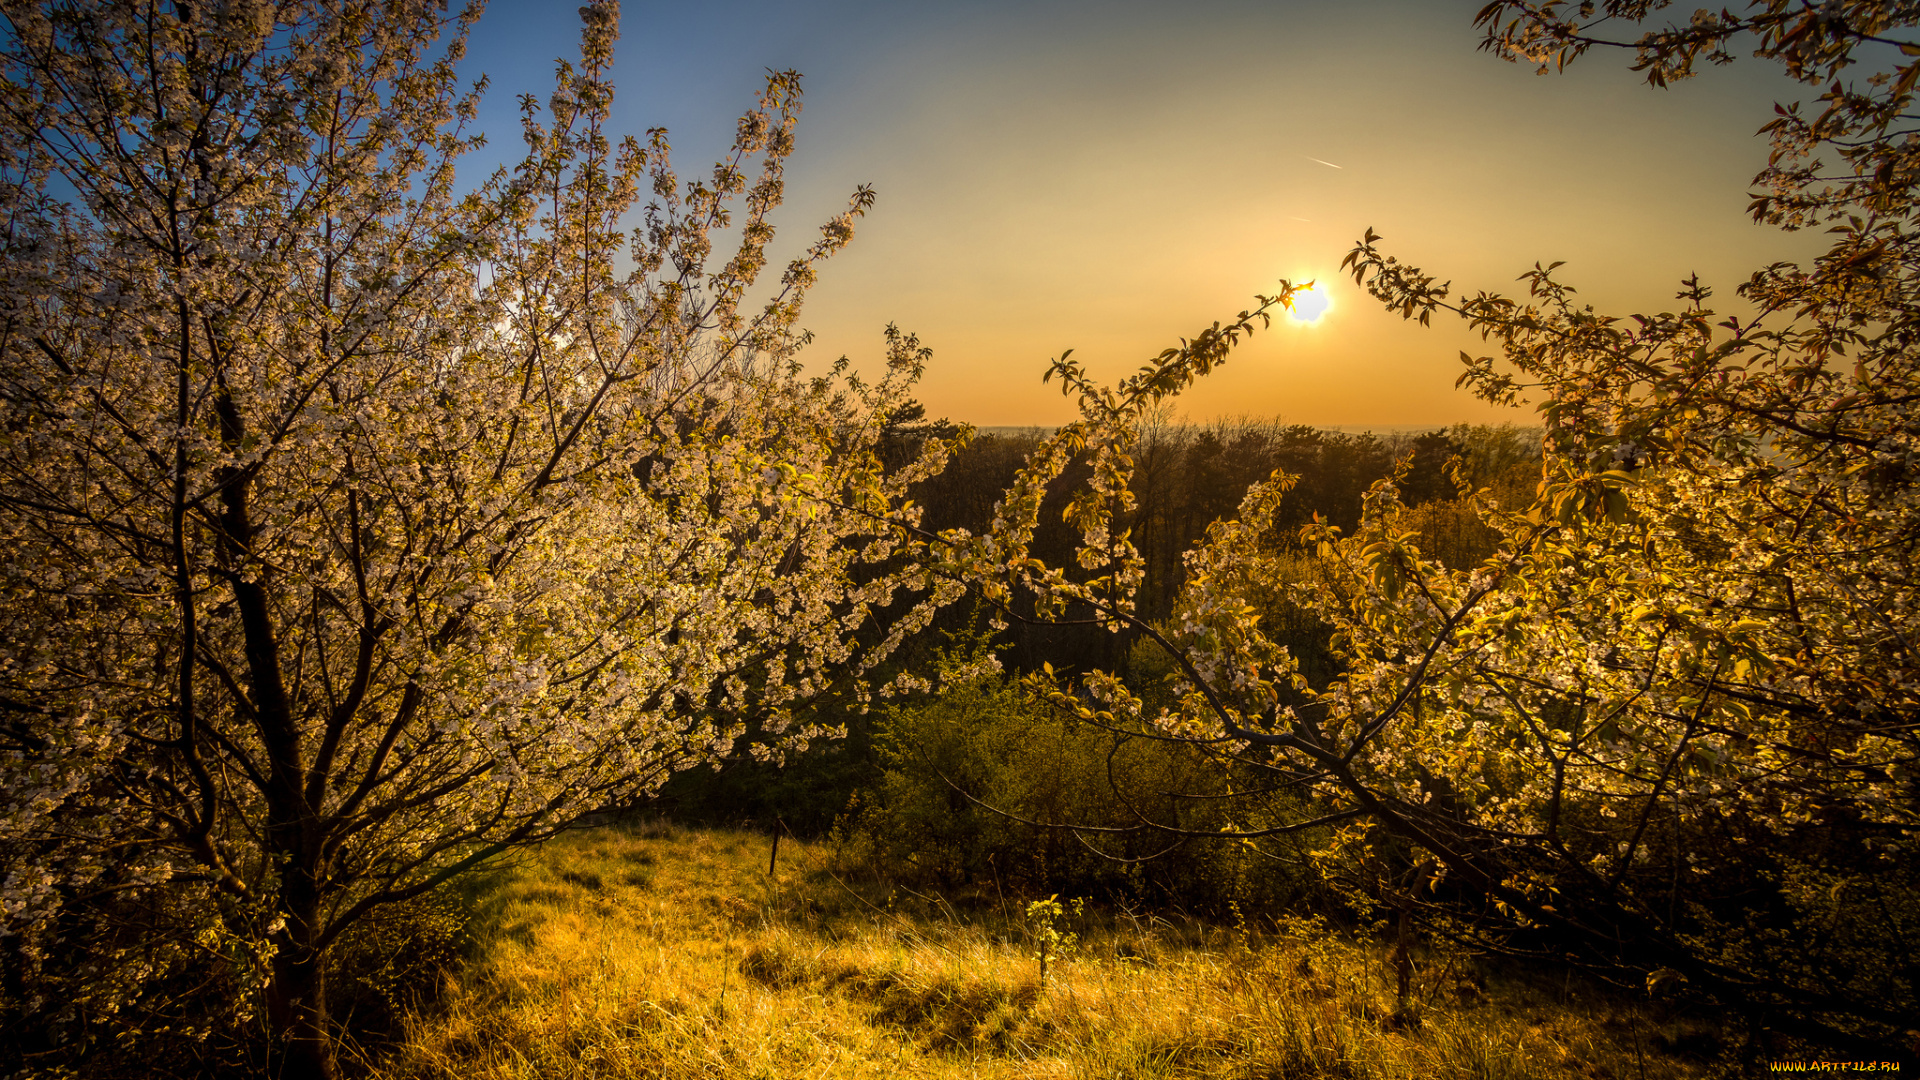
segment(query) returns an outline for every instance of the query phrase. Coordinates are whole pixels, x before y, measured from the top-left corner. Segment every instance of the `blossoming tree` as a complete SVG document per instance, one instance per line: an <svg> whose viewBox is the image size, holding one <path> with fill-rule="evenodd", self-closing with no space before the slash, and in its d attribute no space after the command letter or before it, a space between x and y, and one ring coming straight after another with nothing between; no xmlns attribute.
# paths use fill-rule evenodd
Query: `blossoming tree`
<svg viewBox="0 0 1920 1080"><path fill-rule="evenodd" d="M1740 287L1750 312L1716 316L1704 284L1684 282L1677 311L1622 321L1582 306L1548 266L1526 273L1527 297L1455 296L1448 285L1382 252L1369 231L1346 265L1386 307L1421 321L1454 312L1499 345L1497 357L1467 357L1462 383L1496 403L1535 399L1546 425L1546 467L1535 505L1517 512L1462 491L1502 542L1481 565L1451 570L1420 550L1391 483L1375 486L1353 536L1320 524L1300 535L1316 564L1304 579L1263 534L1291 478L1263 483L1187 557L1187 590L1168 624L1146 625L1131 607L1141 563L1125 532L1132 437L1145 411L1206 373L1291 290L1166 352L1116 388L1096 387L1067 356L1052 365L1083 413L1030 460L992 537L947 536L951 572L974 577L1003 606L1027 593L1042 618L1096 619L1145 634L1175 659L1174 706L1154 712L1112 674L1033 680L1057 707L1122 734L1213 747L1223 766L1267 779L1245 798L1240 841L1317 829L1323 863L1385 905L1486 945L1568 961L1654 991L1704 993L1767 1028L1880 1057L1912 1036L1919 956L1920 658L1912 631L1920 525L1920 352L1912 100L1920 65L1912 13L1873 3L1805 4L1768 0L1623 41L1656 86L1690 74L1697 59L1725 62L1741 40L1821 93L1815 110L1780 106L1753 215L1779 227L1829 226L1836 240L1811 266L1769 265ZM1609 20L1635 25L1666 4L1610 0L1594 4L1494 2L1479 14L1492 52L1548 66L1603 46ZM1084 533L1077 567L1040 566L1026 548L1045 485L1075 450L1091 455L1094 478L1067 512ZM1300 606L1330 627L1340 673L1316 686L1265 629L1274 602ZM1866 49L1885 62L1855 83L1840 75ZM1312 814L1274 815L1308 792ZM1181 831L1144 815L1137 828Z"/></svg>
<svg viewBox="0 0 1920 1080"><path fill-rule="evenodd" d="M8 1013L71 1043L209 1020L170 1012L187 975L226 980L239 1010L261 987L279 1076L332 1074L326 950L368 911L421 894L491 854L550 835L585 811L642 796L672 772L730 750L744 726L805 740L792 712L847 671L859 675L954 589L918 589L893 569L905 485L940 467L943 444L889 473L874 443L926 356L912 337L889 331L885 378L803 377L793 362L800 304L822 261L849 240L866 190L755 300L800 100L796 74L775 75L708 181L681 185L663 132L617 142L606 133L617 5L589 2L579 64L562 66L548 109L523 101L524 160L465 195L453 183L477 95L458 93L452 70L477 7L450 19L427 0L209 4L7 0L0 108L0 916ZM708 269L715 233L730 228L739 245L722 267Z"/></svg>

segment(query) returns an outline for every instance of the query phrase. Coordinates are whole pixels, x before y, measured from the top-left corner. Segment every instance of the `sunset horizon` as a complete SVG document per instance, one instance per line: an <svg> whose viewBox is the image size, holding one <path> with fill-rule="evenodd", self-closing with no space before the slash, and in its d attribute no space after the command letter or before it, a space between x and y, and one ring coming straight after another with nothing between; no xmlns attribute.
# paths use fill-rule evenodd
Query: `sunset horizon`
<svg viewBox="0 0 1920 1080"><path fill-rule="evenodd" d="M1070 348L1097 378L1116 381L1164 349L1278 291L1282 279L1317 282L1331 309L1314 325L1279 316L1177 402L1181 414L1200 421L1246 413L1318 426L1393 427L1540 421L1532 409L1498 409L1455 389L1460 352L1486 353L1479 336L1448 315L1424 330L1383 309L1341 272L1341 261L1369 227L1386 236L1383 248L1464 292L1525 290L1514 278L1538 262L1565 261L1558 276L1613 315L1670 310L1681 279L1697 271L1727 305L1752 267L1806 253L1814 239L1755 225L1741 209L1767 145L1752 135L1798 87L1757 64L1712 71L1661 90L1622 66L1595 62L1545 77L1477 50L1476 3L1351 6L1213 1L1170 11L1149 4L1061 3L1031 7L994 2L880 10L853 3L708 5L697 11L628 2L614 66L616 133L666 126L683 182L705 177L769 70L799 69L807 96L776 227L775 262L803 246L861 183L878 192L851 245L827 264L800 320L817 337L802 356L815 371L845 354L857 369L878 371L886 325L916 334L933 355L917 394L931 414L986 425L1060 424L1074 417L1073 405L1040 381L1050 360ZM474 31L461 76L491 78L476 125L494 139L479 161L517 146L516 94L549 95L554 59L574 54L577 24L527 0L495 0Z"/></svg>

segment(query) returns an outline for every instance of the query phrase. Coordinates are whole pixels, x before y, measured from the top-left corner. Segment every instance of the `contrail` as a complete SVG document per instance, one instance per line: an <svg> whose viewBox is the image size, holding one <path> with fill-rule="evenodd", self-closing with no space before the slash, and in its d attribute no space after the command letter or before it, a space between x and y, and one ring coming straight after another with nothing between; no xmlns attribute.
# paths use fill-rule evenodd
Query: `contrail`
<svg viewBox="0 0 1920 1080"><path fill-rule="evenodd" d="M1343 167L1327 161L1309 156L1306 159L1336 169L1343 169Z"/></svg>

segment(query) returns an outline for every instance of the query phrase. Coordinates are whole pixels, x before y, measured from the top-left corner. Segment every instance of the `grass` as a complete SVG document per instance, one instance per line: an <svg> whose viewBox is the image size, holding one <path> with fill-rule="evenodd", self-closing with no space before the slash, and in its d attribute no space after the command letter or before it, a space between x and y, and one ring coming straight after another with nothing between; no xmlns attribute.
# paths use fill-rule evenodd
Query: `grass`
<svg viewBox="0 0 1920 1080"><path fill-rule="evenodd" d="M1297 921L1225 928L1132 912L1086 912L1072 958L1052 964L1045 986L1018 905L989 895L976 904L846 883L831 874L825 848L783 840L777 874L767 875L768 838L741 832L687 831L661 826L579 830L501 869L478 891L474 956L429 1005L406 1019L406 1038L373 1067L382 1080L438 1078L949 1078L1354 1078L1693 1077L1705 1064L1665 1052L1704 1037L1679 1019L1651 1020L1640 1002L1577 998L1575 988L1473 976L1459 963L1428 957L1417 983L1420 1023L1397 1022L1388 953Z"/></svg>

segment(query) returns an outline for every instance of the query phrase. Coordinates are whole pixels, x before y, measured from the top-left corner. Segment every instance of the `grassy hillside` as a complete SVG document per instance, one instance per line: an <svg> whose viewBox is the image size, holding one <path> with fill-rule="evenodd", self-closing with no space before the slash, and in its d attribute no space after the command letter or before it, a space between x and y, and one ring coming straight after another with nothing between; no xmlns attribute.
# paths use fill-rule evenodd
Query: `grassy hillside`
<svg viewBox="0 0 1920 1080"><path fill-rule="evenodd" d="M831 875L824 847L783 840L777 874L767 876L768 838L741 832L688 832L660 827L582 829L498 872L478 889L472 961L446 978L438 999L409 1017L406 1040L377 1067L382 1078L577 1077L615 1078L1098 1077L1659 1077L1700 1075L1702 1064L1666 1052L1704 1038L1681 1019L1654 1019L1650 1005L1596 998L1571 984L1482 977L1460 958L1417 956L1418 1024L1393 1022L1394 980L1385 948L1360 946L1310 924L1250 918L1235 928L1125 911L1063 913L1054 930L1080 939L1042 984L1034 940L1045 932L1014 897L945 898L873 891Z"/></svg>

